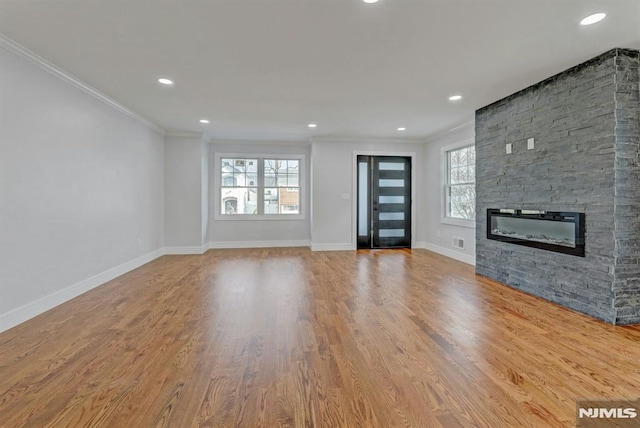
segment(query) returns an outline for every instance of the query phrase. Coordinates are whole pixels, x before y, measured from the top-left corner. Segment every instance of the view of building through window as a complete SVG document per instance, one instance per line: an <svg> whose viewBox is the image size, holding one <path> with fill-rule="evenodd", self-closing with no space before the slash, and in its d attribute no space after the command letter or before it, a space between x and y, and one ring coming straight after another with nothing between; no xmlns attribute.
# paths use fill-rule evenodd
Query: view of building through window
<svg viewBox="0 0 640 428"><path fill-rule="evenodd" d="M264 199L264 214L299 214L299 160L286 160L264 159L264 184L265 188Z"/></svg>
<svg viewBox="0 0 640 428"><path fill-rule="evenodd" d="M258 159L246 159L224 158L221 161L221 212L223 214L257 214L258 172Z"/></svg>
<svg viewBox="0 0 640 428"><path fill-rule="evenodd" d="M289 214L300 214L300 208L300 159L225 158L221 158L221 204L220 209L222 214L246 214L250 215Z"/></svg>
<svg viewBox="0 0 640 428"><path fill-rule="evenodd" d="M471 146L463 148L449 151L447 154L446 198L446 217L471 220L475 219L475 146Z"/></svg>

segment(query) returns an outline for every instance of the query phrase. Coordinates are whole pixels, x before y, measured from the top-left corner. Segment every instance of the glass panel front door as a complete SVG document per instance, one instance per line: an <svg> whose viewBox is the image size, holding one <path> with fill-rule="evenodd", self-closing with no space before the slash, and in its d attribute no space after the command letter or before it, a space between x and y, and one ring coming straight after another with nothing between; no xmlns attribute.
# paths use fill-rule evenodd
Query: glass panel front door
<svg viewBox="0 0 640 428"><path fill-rule="evenodd" d="M377 156L358 156L358 248L410 248L411 242L411 158L405 157Z"/></svg>

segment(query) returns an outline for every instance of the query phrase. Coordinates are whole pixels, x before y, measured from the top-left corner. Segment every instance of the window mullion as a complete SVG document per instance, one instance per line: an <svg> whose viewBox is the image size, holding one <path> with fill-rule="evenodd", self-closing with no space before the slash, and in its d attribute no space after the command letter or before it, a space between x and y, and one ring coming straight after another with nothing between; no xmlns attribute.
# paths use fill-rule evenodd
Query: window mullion
<svg viewBox="0 0 640 428"><path fill-rule="evenodd" d="M258 187L257 191L258 195L257 197L258 205L258 210L257 208L258 215L264 215L264 158L257 158L258 166L257 170L258 174L257 181L258 179Z"/></svg>
<svg viewBox="0 0 640 428"><path fill-rule="evenodd" d="M247 156L221 155L220 157L216 156L217 179L218 193L216 205L216 219L223 218L228 219L235 218L239 219L282 218L288 217L294 219L301 218L302 189L300 184L301 176L300 170L302 161L295 157L297 170L290 170L293 166L286 164L281 171L274 164L275 169L273 179L277 181L270 186L277 194L265 196L266 182L266 173L265 160L290 161L289 157L260 156L253 157L258 163L252 174L248 174L249 164L245 164L243 173L246 179L240 186L239 173L235 175L236 161L242 160L247 161ZM237 198L237 209L227 213L224 197L231 199ZM227 160L230 170L224 173L226 167L221 160ZM293 172L292 176L297 176L297 182L293 182L289 172ZM280 177L280 184L277 179L279 171L287 177ZM230 180L235 183L225 182L226 176L231 176ZM255 182L251 183L250 179L255 173ZM265 206L267 201L271 202L273 198L274 203ZM255 188L257 195L250 193ZM245 201L239 201L244 194ZM243 210L238 211L242 203Z"/></svg>

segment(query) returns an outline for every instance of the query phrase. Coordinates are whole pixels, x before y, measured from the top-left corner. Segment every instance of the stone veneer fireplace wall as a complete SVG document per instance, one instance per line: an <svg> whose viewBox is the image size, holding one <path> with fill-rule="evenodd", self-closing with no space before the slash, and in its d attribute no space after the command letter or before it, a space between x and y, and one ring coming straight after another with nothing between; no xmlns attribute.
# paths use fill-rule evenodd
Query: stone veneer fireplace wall
<svg viewBox="0 0 640 428"><path fill-rule="evenodd" d="M639 51L615 49L481 109L476 112L476 273L614 324L640 323L640 181L639 152L640 133L639 70ZM489 208L559 211L585 213L585 258L487 239L486 216ZM534 138L534 149L527 150L528 138ZM512 144L512 154L506 154L506 144Z"/></svg>

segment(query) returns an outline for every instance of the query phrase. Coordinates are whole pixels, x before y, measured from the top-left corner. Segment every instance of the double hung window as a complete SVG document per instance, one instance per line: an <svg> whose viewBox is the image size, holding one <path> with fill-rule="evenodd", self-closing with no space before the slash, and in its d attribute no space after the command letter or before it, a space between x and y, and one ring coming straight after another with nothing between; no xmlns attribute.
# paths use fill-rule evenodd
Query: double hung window
<svg viewBox="0 0 640 428"><path fill-rule="evenodd" d="M287 217L301 216L301 166L303 162L302 157L264 156L231 156L223 155L217 157L219 184L219 199L218 216L230 218L261 216L274 217L282 216Z"/></svg>
<svg viewBox="0 0 640 428"><path fill-rule="evenodd" d="M469 146L446 152L445 160L446 164L445 185L445 218L468 220L475 220L475 146Z"/></svg>

